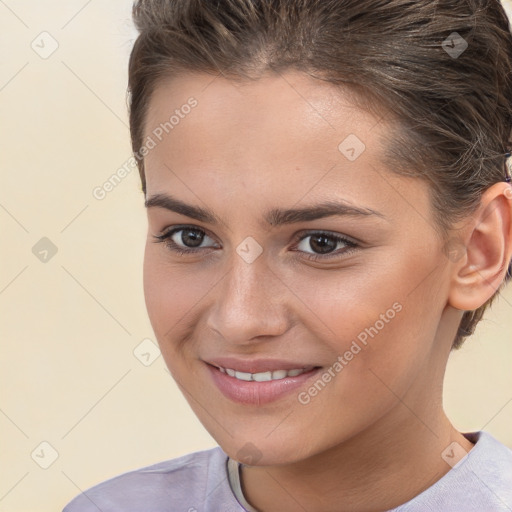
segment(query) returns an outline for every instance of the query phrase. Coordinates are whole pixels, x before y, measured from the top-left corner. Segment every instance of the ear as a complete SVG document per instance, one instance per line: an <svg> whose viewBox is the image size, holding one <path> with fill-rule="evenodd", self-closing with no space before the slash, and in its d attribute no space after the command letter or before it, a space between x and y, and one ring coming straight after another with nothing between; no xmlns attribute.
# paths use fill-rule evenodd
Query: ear
<svg viewBox="0 0 512 512"><path fill-rule="evenodd" d="M488 301L496 292L505 278L512 256L512 185L504 182L500 182L493 185L483 193L479 208L470 218L462 229L464 242L464 254L459 250L459 256L453 265L448 303L457 309L466 311L475 310Z"/></svg>

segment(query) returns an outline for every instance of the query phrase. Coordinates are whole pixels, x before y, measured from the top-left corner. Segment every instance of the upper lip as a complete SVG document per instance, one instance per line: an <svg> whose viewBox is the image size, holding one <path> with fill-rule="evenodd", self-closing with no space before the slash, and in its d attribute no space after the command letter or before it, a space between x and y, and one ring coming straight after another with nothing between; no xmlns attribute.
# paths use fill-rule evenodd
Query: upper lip
<svg viewBox="0 0 512 512"><path fill-rule="evenodd" d="M239 359L231 357L220 357L204 361L208 364L226 369L232 369L236 371L251 373L258 373L270 371L300 369L304 368L308 369L312 369L316 367L316 365L279 359Z"/></svg>

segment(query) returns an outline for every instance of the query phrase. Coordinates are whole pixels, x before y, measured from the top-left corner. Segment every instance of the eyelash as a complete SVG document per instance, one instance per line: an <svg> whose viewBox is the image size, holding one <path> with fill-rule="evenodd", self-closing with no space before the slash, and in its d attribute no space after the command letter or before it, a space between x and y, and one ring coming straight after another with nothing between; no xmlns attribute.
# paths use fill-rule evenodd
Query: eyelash
<svg viewBox="0 0 512 512"><path fill-rule="evenodd" d="M323 235L336 242L336 244L340 242L344 243L347 247L342 252L336 251L322 255L318 254L309 253L302 251L306 258L313 261L323 261L344 255L350 254L358 248L358 244L348 238L328 232L319 230L319 231L302 232L295 237L294 241L294 245L311 236L317 235ZM153 235L154 243L163 243L170 250L181 256L197 253L205 248L192 248L184 249L176 244L171 238L177 232L188 230L202 233L209 236L204 230L193 226L181 226L172 229L159 235Z"/></svg>

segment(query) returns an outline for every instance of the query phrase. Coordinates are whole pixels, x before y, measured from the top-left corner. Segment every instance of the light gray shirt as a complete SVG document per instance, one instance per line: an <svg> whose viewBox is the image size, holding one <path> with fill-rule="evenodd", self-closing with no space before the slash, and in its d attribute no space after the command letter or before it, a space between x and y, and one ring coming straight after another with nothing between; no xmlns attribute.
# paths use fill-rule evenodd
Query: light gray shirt
<svg viewBox="0 0 512 512"><path fill-rule="evenodd" d="M124 473L96 485L77 496L64 508L63 512L241 512L254 510L243 498L239 477L239 464L229 458L219 446L211 449L200 451ZM387 512L512 512L512 451L488 433L481 431L463 434L476 446L438 481L411 500Z"/></svg>

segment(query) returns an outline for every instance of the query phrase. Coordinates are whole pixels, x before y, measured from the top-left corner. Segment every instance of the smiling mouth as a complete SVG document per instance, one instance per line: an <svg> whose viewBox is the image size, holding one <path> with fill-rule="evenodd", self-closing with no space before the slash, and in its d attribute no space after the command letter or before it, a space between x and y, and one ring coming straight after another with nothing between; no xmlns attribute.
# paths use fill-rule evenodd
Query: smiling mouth
<svg viewBox="0 0 512 512"><path fill-rule="evenodd" d="M250 361L230 358L224 358L224 360L213 361L205 364L216 387L229 399L237 403L249 406L262 406L282 398L304 385L321 371L322 366L308 365L297 362L270 360ZM234 366L240 369L229 368L229 366Z"/></svg>
<svg viewBox="0 0 512 512"><path fill-rule="evenodd" d="M226 374L239 380L246 381L264 382L269 381L280 380L289 377L295 377L319 367L311 366L305 368L289 369L291 370L278 369L278 370L253 373L238 371L233 369L216 366L221 372Z"/></svg>

